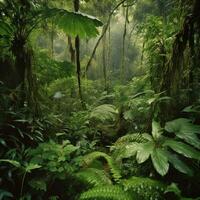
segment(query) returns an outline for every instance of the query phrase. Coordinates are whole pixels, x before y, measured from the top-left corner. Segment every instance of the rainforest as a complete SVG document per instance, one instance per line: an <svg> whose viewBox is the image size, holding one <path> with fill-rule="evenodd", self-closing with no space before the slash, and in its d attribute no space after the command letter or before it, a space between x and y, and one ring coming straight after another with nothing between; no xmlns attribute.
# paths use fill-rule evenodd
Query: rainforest
<svg viewBox="0 0 200 200"><path fill-rule="evenodd" d="M200 0L0 0L0 200L200 200Z"/></svg>

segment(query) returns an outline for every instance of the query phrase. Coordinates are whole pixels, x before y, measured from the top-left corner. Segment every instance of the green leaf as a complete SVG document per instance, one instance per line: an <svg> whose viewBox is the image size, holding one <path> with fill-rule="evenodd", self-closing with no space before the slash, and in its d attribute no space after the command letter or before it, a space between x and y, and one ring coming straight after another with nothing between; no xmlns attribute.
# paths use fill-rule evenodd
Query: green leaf
<svg viewBox="0 0 200 200"><path fill-rule="evenodd" d="M16 167L18 168L22 166L21 165L18 161L6 159L0 159L0 162L5 162L11 164Z"/></svg>
<svg viewBox="0 0 200 200"><path fill-rule="evenodd" d="M47 191L47 186L44 180L31 180L29 183L29 185L33 188L37 190L43 191Z"/></svg>
<svg viewBox="0 0 200 200"><path fill-rule="evenodd" d="M167 156L169 161L174 167L175 168L179 171L183 173L188 174L190 176L194 175L193 174L193 171L182 161L179 159L177 155L172 154L168 152Z"/></svg>
<svg viewBox="0 0 200 200"><path fill-rule="evenodd" d="M103 170L92 168L89 168L82 170L77 173L76 176L79 180L87 184L88 185L99 186L110 185L112 184L112 180L111 182L110 178L107 173Z"/></svg>
<svg viewBox="0 0 200 200"><path fill-rule="evenodd" d="M183 118L179 118L179 119L174 120L166 123L165 128L165 130L171 133L175 133L178 138L182 139L188 143L199 149L200 149L200 140L196 134L196 133L200 133L200 126L192 124L190 119Z"/></svg>
<svg viewBox="0 0 200 200"><path fill-rule="evenodd" d="M66 10L62 9L53 9L57 17L56 19L57 21L58 27L60 27L65 33L75 37L76 36L78 35L83 38L88 37L94 37L98 35L98 32L97 27L101 26L103 25L101 21L94 17L78 12L70 12Z"/></svg>
<svg viewBox="0 0 200 200"><path fill-rule="evenodd" d="M200 106L189 106L185 108L184 107L183 112L192 113L200 113Z"/></svg>
<svg viewBox="0 0 200 200"><path fill-rule="evenodd" d="M60 198L57 196L53 196L49 197L49 200L58 200Z"/></svg>
<svg viewBox="0 0 200 200"><path fill-rule="evenodd" d="M88 154L83 157L83 164L87 166L88 166L94 162L94 160L101 158L104 158L106 160L112 174L114 179L117 181L121 178L120 170L117 165L115 160L110 156L105 153L101 152L93 152L89 154Z"/></svg>
<svg viewBox="0 0 200 200"><path fill-rule="evenodd" d="M0 189L0 200L2 200L9 198L13 198L13 197L12 193L9 192L5 190ZM8 198L6 198L6 197L7 197Z"/></svg>
<svg viewBox="0 0 200 200"><path fill-rule="evenodd" d="M152 134L154 139L157 139L162 135L163 131L160 125L161 124L155 121L153 121L152 124Z"/></svg>
<svg viewBox="0 0 200 200"><path fill-rule="evenodd" d="M195 149L192 147L182 142L175 141L170 139L169 139L164 142L163 146L168 146L176 152L185 156L186 157L195 159L200 160L200 152Z"/></svg>
<svg viewBox="0 0 200 200"><path fill-rule="evenodd" d="M184 132L184 133L177 132L176 135L178 138L183 139L183 140L191 145L192 145L198 149L200 149L200 140L196 134L195 133L191 133L187 132L189 133Z"/></svg>
<svg viewBox="0 0 200 200"><path fill-rule="evenodd" d="M2 146L6 146L7 145L4 139L0 138L0 143Z"/></svg>
<svg viewBox="0 0 200 200"><path fill-rule="evenodd" d="M123 115L124 117L124 119L128 120L132 120L134 116L134 115L132 111L133 110L127 110L129 111L125 111Z"/></svg>
<svg viewBox="0 0 200 200"><path fill-rule="evenodd" d="M166 140L164 144L165 146L169 146L172 149L178 153L179 153L185 156L186 157L195 159L199 160L200 158L200 151L197 150L189 145L185 144L185 143L172 140L168 139L170 140Z"/></svg>
<svg viewBox="0 0 200 200"><path fill-rule="evenodd" d="M138 144L137 156L136 157L138 163L140 164L146 161L149 157L153 150L155 146L155 143L151 142L149 142L142 144Z"/></svg>
<svg viewBox="0 0 200 200"><path fill-rule="evenodd" d="M147 133L143 133L142 136L143 138L149 141L153 141L153 137L149 134Z"/></svg>
<svg viewBox="0 0 200 200"><path fill-rule="evenodd" d="M129 144L123 144L122 142L121 146L119 142L117 145L118 146L115 146L111 147L111 151L115 150L114 151L113 156L116 160L121 160L123 158L128 158L136 155L138 148L138 146L139 144L135 142L133 142Z"/></svg>
<svg viewBox="0 0 200 200"><path fill-rule="evenodd" d="M199 125L195 125L193 124L191 119L183 118L178 118L180 119L176 119L172 121L166 123L165 128L166 131L175 133L177 132L196 133L200 133L200 127Z"/></svg>
<svg viewBox="0 0 200 200"><path fill-rule="evenodd" d="M13 32L12 28L9 24L5 22L0 20L0 35L5 35L10 37Z"/></svg>
<svg viewBox="0 0 200 200"><path fill-rule="evenodd" d="M168 160L166 154L166 152L165 151L161 149L155 148L151 155L152 162L154 167L158 173L162 176L166 175L169 169L169 165Z"/></svg>
<svg viewBox="0 0 200 200"><path fill-rule="evenodd" d="M132 143L127 145L124 147L126 148L122 147L123 152L122 150L122 154L121 157L124 158L128 158L132 156L135 156L137 152L138 148L138 145L140 144L136 143Z"/></svg>
<svg viewBox="0 0 200 200"><path fill-rule="evenodd" d="M133 200L133 198L131 194L129 194L129 192L124 191L123 188L116 185L110 185L112 186L107 185L109 186L101 186L95 187L81 194L80 199L80 200L97 199L102 199L123 200Z"/></svg>
<svg viewBox="0 0 200 200"><path fill-rule="evenodd" d="M165 189L165 193L167 193L171 192L175 194L180 198L181 198L181 191L175 183L171 183L171 185L167 186L166 191Z"/></svg>
<svg viewBox="0 0 200 200"><path fill-rule="evenodd" d="M25 167L25 171L29 173L33 170L36 169L43 167L42 166L37 164L31 163L27 164Z"/></svg>
<svg viewBox="0 0 200 200"><path fill-rule="evenodd" d="M127 179L122 180L121 183L124 185L125 191L129 191L134 193L138 195L132 199L134 200L142 199L146 200L150 200L163 199L161 198L163 195L163 191L165 190L166 186L162 182L148 178L144 177L136 177L132 176L134 177L130 177Z"/></svg>
<svg viewBox="0 0 200 200"><path fill-rule="evenodd" d="M148 104L152 104L153 103L157 100L155 97L153 98L148 99L148 102L147 100Z"/></svg>

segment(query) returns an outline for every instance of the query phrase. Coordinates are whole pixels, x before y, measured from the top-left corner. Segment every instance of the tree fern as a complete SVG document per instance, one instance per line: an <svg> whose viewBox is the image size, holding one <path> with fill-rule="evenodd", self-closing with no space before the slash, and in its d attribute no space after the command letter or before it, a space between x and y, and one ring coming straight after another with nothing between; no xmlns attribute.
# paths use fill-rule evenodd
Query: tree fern
<svg viewBox="0 0 200 200"><path fill-rule="evenodd" d="M129 193L124 191L122 187L114 185L115 186L102 186L93 188L81 194L79 200L95 200L93 199L100 200L132 200L134 199Z"/></svg>
<svg viewBox="0 0 200 200"><path fill-rule="evenodd" d="M114 179L117 181L121 178L120 170L119 169L117 165L111 156L110 156L105 153L101 152L93 152L89 154L85 156L84 156L83 160L83 164L87 166L88 166L93 163L93 161L100 158L104 158L106 160L110 170L112 174Z"/></svg>
<svg viewBox="0 0 200 200"><path fill-rule="evenodd" d="M87 184L87 185L96 186L111 185L112 183L112 182L104 170L101 170L93 168L89 168L85 169L77 173L76 176L79 180Z"/></svg>

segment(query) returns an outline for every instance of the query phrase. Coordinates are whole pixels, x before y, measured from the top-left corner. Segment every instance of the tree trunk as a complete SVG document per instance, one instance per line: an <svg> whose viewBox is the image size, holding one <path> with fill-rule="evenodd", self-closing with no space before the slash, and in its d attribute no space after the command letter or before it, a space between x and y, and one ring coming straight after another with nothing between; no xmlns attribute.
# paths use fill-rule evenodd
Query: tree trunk
<svg viewBox="0 0 200 200"><path fill-rule="evenodd" d="M85 108L85 105L82 94L81 81L81 72L80 57L80 40L79 36L76 36L75 41L76 57L77 72L78 86L79 96L82 106L82 108ZM75 12L78 12L79 10L80 5L80 1L78 0L74 0L74 8Z"/></svg>
<svg viewBox="0 0 200 200"><path fill-rule="evenodd" d="M191 60L190 67L189 81L189 85L191 89L190 96L189 100L191 104L197 101L199 97L199 81L200 83L199 74L199 67L198 63L200 63L200 12L199 14L200 6L200 1L198 0L197 0L194 2L193 9L193 20L192 18L193 23L190 23L189 45L190 49L190 56Z"/></svg>
<svg viewBox="0 0 200 200"><path fill-rule="evenodd" d="M171 60L165 66L165 70L163 74L163 80L161 84L161 91L166 91L167 96L173 97L173 101L165 109L165 121L169 120L177 116L179 116L180 112L185 106L194 104L200 97L198 93L200 89L199 84L200 81L198 77L199 76L198 67L197 63L199 62L200 51L198 38L200 37L200 15L199 11L200 7L200 0L196 0L192 2L188 2L188 7L194 8L191 10L189 10L188 15L185 17L182 29L177 33L173 45ZM182 92L186 89L190 90L184 95L188 98L184 101L180 96L184 94ZM190 72L183 76L186 71Z"/></svg>
<svg viewBox="0 0 200 200"><path fill-rule="evenodd" d="M107 82L108 86L108 90L109 88L110 82L110 78L112 69L111 64L111 25L109 25L108 32L108 71L107 69L108 73L108 78L107 76L108 84Z"/></svg>
<svg viewBox="0 0 200 200"><path fill-rule="evenodd" d="M51 57L53 60L54 54L54 23L52 18L51 25Z"/></svg>
<svg viewBox="0 0 200 200"><path fill-rule="evenodd" d="M13 54L15 57L15 68L17 71L19 78L20 87L19 96L19 106L22 107L24 106L25 98L25 78L27 62L26 55L25 43L26 43L24 38L22 37L18 37L16 35L13 41L11 49Z"/></svg>
<svg viewBox="0 0 200 200"><path fill-rule="evenodd" d="M27 85L27 100L28 106L32 112L33 117L35 117L39 115L39 107L37 102L38 92L36 82L36 77L34 76L32 66L33 68L33 52L30 48L28 49L27 50Z"/></svg>
<svg viewBox="0 0 200 200"><path fill-rule="evenodd" d="M103 58L102 56L103 60L103 70L104 84L104 89L106 92L108 88L107 87L107 70L106 55L106 34L105 34L102 41L103 45L103 49L102 54Z"/></svg>
<svg viewBox="0 0 200 200"><path fill-rule="evenodd" d="M74 63L75 63L75 51L73 47L72 40L70 36L68 36L68 40L69 50L71 58L71 62Z"/></svg>
<svg viewBox="0 0 200 200"><path fill-rule="evenodd" d="M120 76L121 80L121 83L124 83L125 77L125 42L127 30L128 13L129 8L127 5L125 15L124 31L123 35L122 48L122 53L121 68Z"/></svg>

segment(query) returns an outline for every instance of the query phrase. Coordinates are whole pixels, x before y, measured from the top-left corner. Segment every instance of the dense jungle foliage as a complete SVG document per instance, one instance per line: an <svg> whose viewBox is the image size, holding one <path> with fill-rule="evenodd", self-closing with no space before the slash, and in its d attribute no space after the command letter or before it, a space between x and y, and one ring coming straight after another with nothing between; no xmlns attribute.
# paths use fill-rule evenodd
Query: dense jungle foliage
<svg viewBox="0 0 200 200"><path fill-rule="evenodd" d="M200 0L0 0L0 200L169 200L200 200Z"/></svg>

